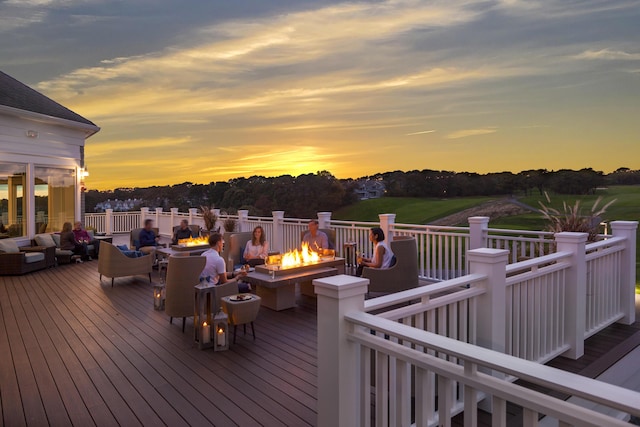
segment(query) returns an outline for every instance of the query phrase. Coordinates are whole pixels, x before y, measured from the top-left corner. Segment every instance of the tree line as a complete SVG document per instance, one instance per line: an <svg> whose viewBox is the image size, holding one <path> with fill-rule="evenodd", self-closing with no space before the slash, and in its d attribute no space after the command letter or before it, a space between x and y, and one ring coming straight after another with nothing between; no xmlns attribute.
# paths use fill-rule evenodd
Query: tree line
<svg viewBox="0 0 640 427"><path fill-rule="evenodd" d="M203 205L218 207L229 213L234 213L239 209L247 209L250 215L268 215L275 210L283 210L291 217L312 217L319 211L333 211L357 201L355 190L363 181L370 180L381 181L385 186L385 197L433 197L444 198L469 196L531 194L535 192L541 195L545 192L577 195L593 193L598 187L610 185L629 185L640 184L640 170L620 168L609 174L586 168L577 171L565 169L556 171L541 169L523 171L518 173L506 172L481 174L475 173L427 170L399 171L380 173L355 179L338 179L326 170L312 174L303 174L296 177L289 175L274 177L253 176L248 178L235 178L228 181L218 181L207 184L196 184L189 182L167 186L156 186L144 188L121 188L111 191L90 190L86 194L87 211L93 210L97 203L110 199L141 199L144 206L168 208L177 207L182 211Z"/></svg>

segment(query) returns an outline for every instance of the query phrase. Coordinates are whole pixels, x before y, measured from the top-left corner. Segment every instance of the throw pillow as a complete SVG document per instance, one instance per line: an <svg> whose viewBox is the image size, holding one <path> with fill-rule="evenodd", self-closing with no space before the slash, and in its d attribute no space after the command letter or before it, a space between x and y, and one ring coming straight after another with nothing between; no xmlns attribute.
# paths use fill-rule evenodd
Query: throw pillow
<svg viewBox="0 0 640 427"><path fill-rule="evenodd" d="M56 246L56 244L51 234L38 234L34 236L35 243L39 246L49 247Z"/></svg>
<svg viewBox="0 0 640 427"><path fill-rule="evenodd" d="M17 244L14 240L10 239L2 239L4 240L0 240L0 250L1 252L10 253L18 253L20 252L19 248Z"/></svg>

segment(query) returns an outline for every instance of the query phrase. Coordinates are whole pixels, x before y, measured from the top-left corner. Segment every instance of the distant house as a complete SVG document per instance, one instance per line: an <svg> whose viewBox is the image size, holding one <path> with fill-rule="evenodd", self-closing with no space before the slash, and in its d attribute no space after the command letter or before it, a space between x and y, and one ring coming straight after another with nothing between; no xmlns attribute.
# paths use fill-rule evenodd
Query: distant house
<svg viewBox="0 0 640 427"><path fill-rule="evenodd" d="M94 123L59 104L42 94L0 71L0 238L30 238L38 232L60 230L64 222L72 222L81 218L82 185L85 173L84 152L85 140L100 130Z"/></svg>
<svg viewBox="0 0 640 427"><path fill-rule="evenodd" d="M385 186L383 182L379 180L374 180L364 179L357 181L357 186L355 191L359 199L361 200L373 198L378 198L383 196L385 192Z"/></svg>
<svg viewBox="0 0 640 427"><path fill-rule="evenodd" d="M133 210L140 207L144 203L142 199L113 200L109 199L105 201L97 203L95 207L95 212L103 212L107 209L111 209L114 211L119 211L124 212Z"/></svg>

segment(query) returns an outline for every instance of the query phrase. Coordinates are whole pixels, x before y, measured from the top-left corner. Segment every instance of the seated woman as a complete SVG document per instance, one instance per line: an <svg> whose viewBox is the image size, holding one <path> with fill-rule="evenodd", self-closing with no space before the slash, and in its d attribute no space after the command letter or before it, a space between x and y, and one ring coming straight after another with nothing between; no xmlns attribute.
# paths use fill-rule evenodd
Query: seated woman
<svg viewBox="0 0 640 427"><path fill-rule="evenodd" d="M265 234L263 229L260 225L253 229L252 239L247 242L243 255L243 257L249 265L254 266L264 264L265 260L268 255L269 247L268 243L265 238Z"/></svg>
<svg viewBox="0 0 640 427"><path fill-rule="evenodd" d="M87 242L80 242L76 241L72 226L70 222L65 222L61 231L60 236L60 249L66 250L70 250L76 255L80 255L82 260L88 260L92 259L88 255Z"/></svg>
<svg viewBox="0 0 640 427"><path fill-rule="evenodd" d="M362 258L358 260L358 265L356 275L361 276L364 267L385 269L386 268L391 268L394 255L392 251L385 241L383 229L376 227L370 229L369 239L374 245L373 258Z"/></svg>

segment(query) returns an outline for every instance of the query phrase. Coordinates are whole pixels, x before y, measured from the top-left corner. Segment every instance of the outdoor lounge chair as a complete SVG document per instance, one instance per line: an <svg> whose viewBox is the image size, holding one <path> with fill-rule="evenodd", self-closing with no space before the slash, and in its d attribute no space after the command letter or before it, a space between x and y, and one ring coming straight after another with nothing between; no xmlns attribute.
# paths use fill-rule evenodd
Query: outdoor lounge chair
<svg viewBox="0 0 640 427"><path fill-rule="evenodd" d="M387 269L377 269L364 267L362 277L370 280L368 292L377 292L392 293L417 287L419 286L417 248L415 238L406 236L397 236L390 242L390 246L396 258L396 264Z"/></svg>
<svg viewBox="0 0 640 427"><path fill-rule="evenodd" d="M166 290L165 313L170 316L170 323L172 323L174 317L183 317L182 331L184 332L185 328L186 317L190 317L194 316L194 288L199 282L200 274L204 268L206 263L206 258L201 256L170 256L167 267L166 282Z"/></svg>
<svg viewBox="0 0 640 427"><path fill-rule="evenodd" d="M240 232L236 233L232 233L224 236L225 243L225 247L228 247L228 250L222 252L226 256L225 260L227 263L227 271L232 272L236 266L243 264L243 254L247 243L252 237L252 232Z"/></svg>
<svg viewBox="0 0 640 427"><path fill-rule="evenodd" d="M19 275L42 269L47 268L52 259L55 259L55 249L52 247L48 248L39 246L31 247L18 247L16 242L12 239L4 239L0 241L0 275Z"/></svg>
<svg viewBox="0 0 640 427"><path fill-rule="evenodd" d="M132 258L128 257L112 244L107 242L101 242L100 253L98 264L98 270L101 282L103 275L112 278L111 282L113 287L115 278L119 277L123 277L136 275L147 274L150 282L153 263L153 256L144 256L136 258Z"/></svg>

